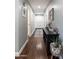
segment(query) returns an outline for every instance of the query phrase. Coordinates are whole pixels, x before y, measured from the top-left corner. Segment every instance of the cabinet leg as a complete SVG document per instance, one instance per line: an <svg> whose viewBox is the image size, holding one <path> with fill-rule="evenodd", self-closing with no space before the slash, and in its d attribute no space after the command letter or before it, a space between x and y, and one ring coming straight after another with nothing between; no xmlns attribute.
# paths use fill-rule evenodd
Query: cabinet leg
<svg viewBox="0 0 79 59"><path fill-rule="evenodd" d="M53 59L53 56L51 54L51 59Z"/></svg>

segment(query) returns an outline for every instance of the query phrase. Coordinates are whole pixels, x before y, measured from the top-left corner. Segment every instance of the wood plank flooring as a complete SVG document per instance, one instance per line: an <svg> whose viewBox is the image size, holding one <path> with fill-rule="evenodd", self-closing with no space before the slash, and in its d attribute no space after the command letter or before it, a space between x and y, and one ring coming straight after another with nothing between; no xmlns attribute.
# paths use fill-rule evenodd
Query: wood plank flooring
<svg viewBox="0 0 79 59"><path fill-rule="evenodd" d="M34 38L34 36L30 38L29 41L25 47L23 51L24 52L22 52L20 57L15 57L15 59L48 59L46 48L43 40L43 37L37 37L35 36Z"/></svg>

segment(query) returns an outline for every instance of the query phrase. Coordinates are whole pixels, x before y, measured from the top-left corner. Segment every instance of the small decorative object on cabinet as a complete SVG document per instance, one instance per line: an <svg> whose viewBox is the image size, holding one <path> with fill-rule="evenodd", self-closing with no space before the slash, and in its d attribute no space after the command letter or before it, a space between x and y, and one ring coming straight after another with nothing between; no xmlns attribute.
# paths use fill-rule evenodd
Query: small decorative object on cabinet
<svg viewBox="0 0 79 59"><path fill-rule="evenodd" d="M63 59L61 52L62 54L62 45L60 40L58 40L55 42L50 43L50 49L52 56L51 54L51 59L54 59L52 58L57 57L57 59L61 59L59 58Z"/></svg>

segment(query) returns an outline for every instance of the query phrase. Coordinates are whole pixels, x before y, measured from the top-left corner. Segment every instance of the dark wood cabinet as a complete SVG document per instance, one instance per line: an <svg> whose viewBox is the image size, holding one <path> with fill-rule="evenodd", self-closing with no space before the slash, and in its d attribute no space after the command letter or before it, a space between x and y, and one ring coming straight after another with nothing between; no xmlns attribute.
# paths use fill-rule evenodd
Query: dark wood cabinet
<svg viewBox="0 0 79 59"><path fill-rule="evenodd" d="M56 39L60 38L59 37L59 33L50 32L50 30L49 32L46 28L44 29L43 30L43 38L46 45L47 51L48 56L50 53L50 43L56 41Z"/></svg>

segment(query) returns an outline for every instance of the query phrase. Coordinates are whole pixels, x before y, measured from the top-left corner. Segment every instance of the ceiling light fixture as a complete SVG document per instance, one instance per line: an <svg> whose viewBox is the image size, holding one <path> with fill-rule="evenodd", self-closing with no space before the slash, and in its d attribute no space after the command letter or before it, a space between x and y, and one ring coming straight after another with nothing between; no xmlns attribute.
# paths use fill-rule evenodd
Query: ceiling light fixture
<svg viewBox="0 0 79 59"><path fill-rule="evenodd" d="M40 6L37 7L40 9Z"/></svg>

